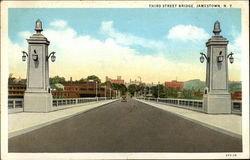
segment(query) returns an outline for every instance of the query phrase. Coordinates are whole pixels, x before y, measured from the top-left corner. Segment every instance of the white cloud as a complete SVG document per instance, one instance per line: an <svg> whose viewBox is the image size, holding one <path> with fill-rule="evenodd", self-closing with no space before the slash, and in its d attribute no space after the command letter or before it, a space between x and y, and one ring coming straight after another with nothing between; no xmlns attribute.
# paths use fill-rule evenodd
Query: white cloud
<svg viewBox="0 0 250 160"><path fill-rule="evenodd" d="M173 39L185 41L200 41L205 40L209 38L209 34L202 28L196 27L198 26L186 25L179 25L172 27L169 31L169 32L167 36L168 39Z"/></svg>
<svg viewBox="0 0 250 160"><path fill-rule="evenodd" d="M165 44L163 42L159 41L158 41L147 39L132 35L133 34L122 33L114 29L112 21L103 21L101 24L100 32L103 34L105 34L112 38L119 44L130 46L131 45L138 45L147 48L151 48L160 49L165 48Z"/></svg>
<svg viewBox="0 0 250 160"><path fill-rule="evenodd" d="M23 43L21 44L13 43L12 41L8 40L8 52L7 52L9 63L9 73L14 73L14 75L12 76L19 77L19 76L25 78L26 76L27 63L26 63L22 61L22 51L27 51L27 47L29 47Z"/></svg>
<svg viewBox="0 0 250 160"><path fill-rule="evenodd" d="M22 31L24 32L19 32L19 34L18 35L22 38L26 39L30 37L32 34L31 32L27 31Z"/></svg>
<svg viewBox="0 0 250 160"><path fill-rule="evenodd" d="M56 20L52 22L51 21L50 25L56 27L63 28L67 26L67 22L63 20Z"/></svg>
<svg viewBox="0 0 250 160"><path fill-rule="evenodd" d="M129 47L120 45L117 41L117 37L110 37L102 41L94 38L89 35L80 35L72 28L68 26L60 30L56 29L49 29L44 31L43 33L48 39L50 41L49 52L55 51L57 59L54 64L50 62L50 76L60 75L69 79L69 77L73 77L73 79L79 79L94 74L98 76L104 81L105 76L114 77L121 75L128 82L130 78L135 80L139 75L143 81L157 83L158 81L162 82L174 79L178 76L178 80L186 80L198 78L204 80L205 72L205 64L200 64L197 59L197 63L192 64L188 63L177 63L170 61L164 57L162 53L151 55L140 55L136 54L136 50ZM26 77L26 71L27 63L23 63L21 60L21 50L27 50L27 44L16 44L12 42L9 42L8 52L9 56L10 73L14 73L15 76L19 76ZM110 24L106 23L103 27L110 28Z"/></svg>
<svg viewBox="0 0 250 160"><path fill-rule="evenodd" d="M242 45L243 41L243 37L240 33L235 39L233 42L229 42L228 47L229 52L232 52L240 54L241 52Z"/></svg>

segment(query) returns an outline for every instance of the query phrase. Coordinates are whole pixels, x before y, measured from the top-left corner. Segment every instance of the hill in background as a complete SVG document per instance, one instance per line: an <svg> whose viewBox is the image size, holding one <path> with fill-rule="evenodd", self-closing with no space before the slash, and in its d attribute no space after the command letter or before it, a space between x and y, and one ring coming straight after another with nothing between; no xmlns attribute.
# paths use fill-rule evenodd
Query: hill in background
<svg viewBox="0 0 250 160"><path fill-rule="evenodd" d="M189 90L194 89L192 90L199 91L199 89L202 93L205 87L205 82L198 79L193 79L195 80L191 80L184 82L184 89ZM237 91L241 91L242 87L242 82L240 81L229 81L229 92Z"/></svg>
<svg viewBox="0 0 250 160"><path fill-rule="evenodd" d="M202 93L205 87L205 82L198 79L193 79L195 80L191 80L184 82L184 89L187 90L191 90L192 89L196 91L200 90Z"/></svg>

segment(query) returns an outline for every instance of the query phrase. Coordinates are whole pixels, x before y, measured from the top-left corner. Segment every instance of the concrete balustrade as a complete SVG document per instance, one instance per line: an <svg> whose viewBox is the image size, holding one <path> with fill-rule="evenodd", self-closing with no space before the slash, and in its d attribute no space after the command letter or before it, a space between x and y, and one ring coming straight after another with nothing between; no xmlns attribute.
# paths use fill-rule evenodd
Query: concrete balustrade
<svg viewBox="0 0 250 160"><path fill-rule="evenodd" d="M188 109L197 111L201 112L205 112L203 106L203 100L198 100L184 99L180 99L162 98L152 98L148 97L142 98L144 97L138 97L137 99L147 100L160 103L165 103L169 105L178 107ZM240 101L233 101L231 102L232 104L231 113L234 114L242 114L242 102Z"/></svg>
<svg viewBox="0 0 250 160"><path fill-rule="evenodd" d="M54 99L52 101L52 110L58 110L72 107L82 105L80 104L95 102L106 100L109 100L114 99L116 98L104 97L97 97L91 98L93 97L90 97L86 98L72 98ZM8 113L14 113L23 112L24 110L24 101L22 98L19 98L15 99L8 99Z"/></svg>
<svg viewBox="0 0 250 160"><path fill-rule="evenodd" d="M23 99L21 98L17 98L15 99L8 99L8 112L11 113L23 112Z"/></svg>

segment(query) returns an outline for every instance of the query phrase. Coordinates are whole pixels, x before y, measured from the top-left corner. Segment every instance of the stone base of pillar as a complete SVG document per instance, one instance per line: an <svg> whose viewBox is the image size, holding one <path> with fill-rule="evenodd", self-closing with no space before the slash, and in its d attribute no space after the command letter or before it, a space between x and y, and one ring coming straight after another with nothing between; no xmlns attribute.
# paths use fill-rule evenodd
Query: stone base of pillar
<svg viewBox="0 0 250 160"><path fill-rule="evenodd" d="M50 112L52 109L52 95L49 93L41 93L29 92L24 94L24 112Z"/></svg>
<svg viewBox="0 0 250 160"><path fill-rule="evenodd" d="M208 95L204 95L203 99L203 103L204 111L209 114L231 114L231 95L229 94L206 94Z"/></svg>

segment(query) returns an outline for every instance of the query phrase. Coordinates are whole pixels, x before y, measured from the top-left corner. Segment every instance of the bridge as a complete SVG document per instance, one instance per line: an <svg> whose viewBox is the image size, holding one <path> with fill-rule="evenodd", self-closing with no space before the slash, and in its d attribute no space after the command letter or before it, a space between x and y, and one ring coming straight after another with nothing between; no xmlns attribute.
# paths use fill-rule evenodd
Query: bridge
<svg viewBox="0 0 250 160"><path fill-rule="evenodd" d="M193 110L200 112L205 112L203 105L203 100L182 99L161 98L141 97L137 97L137 99L150 101L154 102L165 103L165 104L177 107ZM117 97L98 97L92 98L94 97L91 97L87 98L67 98L53 99L53 106L52 111L69 108L81 105L82 104L91 102L95 102L97 103L101 101L108 100L117 99ZM14 98L12 99L8 99L8 110L9 114L14 113L24 112L24 106L23 99L21 98ZM236 114L241 115L242 113L242 102L238 100L233 100L235 101L231 101L231 114Z"/></svg>
<svg viewBox="0 0 250 160"><path fill-rule="evenodd" d="M230 115L210 115L199 112L171 106L159 102L149 103L139 99L128 99L127 102L123 102L119 99L109 103L103 104L98 107L93 104L79 106L47 113L29 113L23 112L15 114L9 114L9 124L13 133L9 137L9 152L66 152L66 153L73 152L238 152L242 151L241 130L241 116L232 114ZM64 113L73 113L72 116L66 115ZM22 130L21 126L28 126ZM87 112L84 108L88 108Z"/></svg>
<svg viewBox="0 0 250 160"><path fill-rule="evenodd" d="M207 54L201 53L200 62L207 60L206 87L204 91L204 96L202 100L160 98L152 98L140 97L128 98L127 102L121 101L120 97L111 98L101 97L54 99L51 94L51 90L49 84L49 57L53 63L55 60L55 52L48 53L48 45L51 43L41 34L42 28L42 22L38 20L35 27L36 33L27 40L29 45L29 53L23 52L23 61L28 57L27 88L23 99L8 99L9 123L9 152L242 152L242 133L241 128L242 120L241 116L242 110L242 105L241 101L232 101L228 89L228 67L227 60L233 63L232 52L227 56L227 47L228 41L220 35L220 22L215 22L213 31L215 35L206 43L208 50Z"/></svg>

